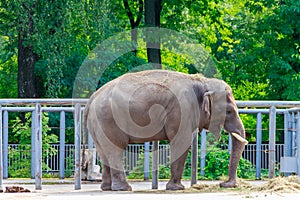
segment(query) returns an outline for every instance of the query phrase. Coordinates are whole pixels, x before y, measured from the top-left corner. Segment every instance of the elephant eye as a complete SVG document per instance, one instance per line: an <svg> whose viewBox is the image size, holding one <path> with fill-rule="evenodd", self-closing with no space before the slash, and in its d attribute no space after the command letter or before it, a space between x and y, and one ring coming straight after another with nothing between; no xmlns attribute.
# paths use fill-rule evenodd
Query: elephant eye
<svg viewBox="0 0 300 200"><path fill-rule="evenodd" d="M230 110L229 110L225 113L228 115L229 115L233 112Z"/></svg>

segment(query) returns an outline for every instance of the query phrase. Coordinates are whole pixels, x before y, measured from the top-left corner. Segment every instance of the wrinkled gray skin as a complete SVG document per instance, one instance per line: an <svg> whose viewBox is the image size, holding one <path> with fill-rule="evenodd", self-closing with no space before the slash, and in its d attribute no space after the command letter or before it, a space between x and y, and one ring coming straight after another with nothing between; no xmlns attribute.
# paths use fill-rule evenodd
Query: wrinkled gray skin
<svg viewBox="0 0 300 200"><path fill-rule="evenodd" d="M198 128L200 132L203 128L211 131L218 139L220 136L220 131L223 126L228 133L235 132L245 139L245 133L243 125L237 111L237 107L230 87L225 82L215 79L209 79L199 75L190 75L176 72L161 70L151 70L135 73L130 73L122 76L108 83L95 92L91 97L85 108L83 119L83 134L86 134L86 125L93 139L102 164L102 181L101 189L118 191L125 190L132 190L126 179L122 162L123 152L129 143L142 143L147 141L162 140L168 140L170 144L171 156L171 178L167 184L166 190L181 190L185 188L181 183L181 178L183 171L185 162L192 140L192 132ZM230 179L226 182L221 183L221 187L235 187L236 181L236 172L237 166L244 148L244 144L232 136L232 147L228 174Z"/></svg>

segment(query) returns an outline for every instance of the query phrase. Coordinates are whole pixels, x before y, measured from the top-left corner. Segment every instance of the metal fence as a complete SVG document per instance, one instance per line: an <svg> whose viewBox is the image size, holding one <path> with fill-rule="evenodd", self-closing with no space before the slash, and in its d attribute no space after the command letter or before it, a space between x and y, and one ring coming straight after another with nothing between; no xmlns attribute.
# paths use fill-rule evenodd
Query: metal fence
<svg viewBox="0 0 300 200"><path fill-rule="evenodd" d="M80 156L81 134L81 112L88 99L0 99L0 187L2 186L3 174L6 175L8 164L16 164L18 160L12 161L8 161L8 112L32 112L32 119L31 151L28 147L22 152L30 151L31 157L31 162L21 166L31 169L31 174L35 179L36 190L41 189L42 166L42 159L46 159L47 166L46 170L50 171L59 165L59 169L60 177L63 178L66 171L74 167L75 189L80 189L81 185L80 180ZM244 153L245 158L248 158L252 163L256 164L256 169L257 177L260 178L260 171L261 167L269 169L269 178L274 178L275 166L282 154L282 147L276 143L276 116L279 114L284 116L284 149L284 155L297 157L298 163L298 176L300 172L300 101L237 101L237 105L241 114L252 114L256 115L256 146L248 145ZM59 134L60 144L57 148L57 154L47 158L42 157L42 119L42 112L60 112L60 132ZM74 114L74 146L68 150L68 145L65 144L65 112L69 112ZM262 114L267 114L269 117L269 124L268 129L269 141L268 145L262 144ZM132 169L127 167L136 166L140 153L130 154L131 150L127 150L124 156L130 160L125 160L125 165L129 171ZM198 150L192 155L191 169L197 169ZM201 158L200 167L202 171L205 164L205 153L199 157ZM21 152L16 150L17 157L24 159L28 155L21 155ZM205 137L202 131L201 136L201 144L206 144ZM197 149L197 140L193 140L192 149ZM160 153L160 159L164 158L168 159L168 154ZM201 153L206 151L205 145L201 145ZM153 161L158 159L157 153L153 153ZM191 177L196 177L196 170L193 170ZM71 157L75 158L72 162L68 162ZM158 178L153 173L153 180ZM137 150L143 147L134 146ZM160 152L168 151L168 147ZM89 142L89 148L92 143ZM73 167L68 165L72 163ZM55 159L51 158L56 155ZM230 141L228 147L230 149ZM67 152L71 152L70 156Z"/></svg>
<svg viewBox="0 0 300 200"><path fill-rule="evenodd" d="M27 166L22 165L21 160L27 160L27 162L30 162L30 155L31 149L30 145L25 146L17 144L9 144L9 154L8 165L9 169L14 171L25 168ZM124 166L127 173L133 170L138 164L139 159L143 159L141 156L144 150L144 145L140 144L130 144L124 152ZM53 149L55 153L51 155L45 151L43 152L47 155L44 160L46 167L44 167L43 172L44 173L58 174L60 169L59 166L59 158L60 144L50 144L51 148ZM74 170L74 154L75 148L73 144L65 144L65 163L66 173L73 174ZM169 165L169 161L170 151L168 144L159 144L159 165ZM251 162L255 167L256 163L256 144L247 144L243 153L243 157ZM269 151L268 144L262 144L261 157L261 168L268 169L269 162L268 159L268 153ZM284 144L276 144L276 163L280 162L280 158L284 155ZM17 154L19 156L14 156ZM98 163L99 161L95 161Z"/></svg>

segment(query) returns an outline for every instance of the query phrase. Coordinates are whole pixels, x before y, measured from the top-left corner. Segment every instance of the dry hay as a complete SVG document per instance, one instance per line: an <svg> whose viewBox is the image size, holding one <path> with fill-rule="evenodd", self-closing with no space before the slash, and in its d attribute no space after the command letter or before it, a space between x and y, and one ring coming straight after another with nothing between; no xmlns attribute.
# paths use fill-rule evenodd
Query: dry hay
<svg viewBox="0 0 300 200"><path fill-rule="evenodd" d="M219 184L204 184L202 183L193 185L191 188L187 189L193 192L222 192L235 191L245 193L253 192L276 193L300 193L300 177L296 176L291 176L287 177L278 177L270 180L266 183L261 185L257 185L251 184L251 181L245 181L241 179L237 180L236 188L226 189L228 188L220 188Z"/></svg>
<svg viewBox="0 0 300 200"><path fill-rule="evenodd" d="M187 189L190 190L194 192L218 192L235 191L245 191L245 190L249 191L253 190L255 186L254 186L250 183L247 181L241 180L243 179L239 179L238 178L237 183L235 188L221 188L219 183L217 184L210 184L204 183L194 184L191 188Z"/></svg>
<svg viewBox="0 0 300 200"><path fill-rule="evenodd" d="M200 184L195 184L190 188L189 188L185 190L190 190L192 192L216 192L220 189L220 185L218 184L212 184L202 183L198 183Z"/></svg>
<svg viewBox="0 0 300 200"><path fill-rule="evenodd" d="M278 177L270 180L265 184L261 186L259 186L258 191L268 192L289 193L299 193L300 191L300 177L296 176L290 176L288 177Z"/></svg>

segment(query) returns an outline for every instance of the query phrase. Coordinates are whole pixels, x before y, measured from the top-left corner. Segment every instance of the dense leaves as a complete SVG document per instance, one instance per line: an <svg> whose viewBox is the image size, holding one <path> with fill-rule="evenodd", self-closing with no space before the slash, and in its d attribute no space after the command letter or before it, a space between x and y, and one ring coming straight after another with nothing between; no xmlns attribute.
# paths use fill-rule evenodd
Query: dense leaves
<svg viewBox="0 0 300 200"><path fill-rule="evenodd" d="M182 32L202 43L214 59L218 69L217 76L224 79L236 88L235 92L239 99L258 99L297 100L300 95L300 38L300 1L288 0L267 1L243 0L181 0L177 1L163 0L161 14L161 26L167 28ZM0 76L7 78L2 78L0 84L1 97L16 97L18 64L17 60L18 48L18 34L22 36L24 46L30 47L37 56L34 72L34 82L38 97L71 97L74 80L76 73L84 59L91 50L107 38L119 32L133 28L133 21L135 27L144 25L142 18L142 1L138 0L123 1L119 0L110 1L106 0L74 1L31 1L27 0L17 1L9 1L5 0L0 2L0 44ZM129 58L121 58L112 65L104 75L100 77L100 86L106 82L130 70L132 65L143 63L146 59L145 52L136 53L137 60L128 54ZM190 65L186 59L182 58L178 62L178 55L169 52L167 56L162 55L162 62L187 72ZM10 89L6 91L8 84Z"/></svg>

